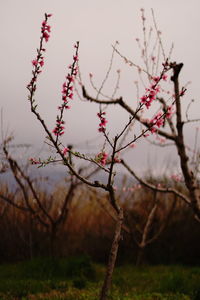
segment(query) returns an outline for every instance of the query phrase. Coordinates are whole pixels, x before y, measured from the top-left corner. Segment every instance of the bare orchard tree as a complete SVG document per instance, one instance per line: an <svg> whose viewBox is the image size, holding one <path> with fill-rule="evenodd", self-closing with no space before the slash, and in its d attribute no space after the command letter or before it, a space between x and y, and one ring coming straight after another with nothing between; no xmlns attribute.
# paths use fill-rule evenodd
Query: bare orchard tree
<svg viewBox="0 0 200 300"><path fill-rule="evenodd" d="M135 207L132 214L130 210L126 210L126 220L129 226L132 239L138 246L138 252L136 260L136 266L141 265L144 261L144 255L146 247L156 241L161 235L168 225L169 221L170 221L177 202L177 197L175 194L171 204L168 191L166 191L164 195L161 193L159 193L156 189L152 191L153 195L152 201L147 200L143 199L143 201L139 200L138 204L139 208L137 211L137 206L135 202ZM146 205L145 206L142 212L142 206ZM151 202L146 206L147 202ZM135 217L133 212L137 215Z"/></svg>
<svg viewBox="0 0 200 300"><path fill-rule="evenodd" d="M46 229L50 234L50 255L54 257L55 249L55 242L56 236L60 226L66 221L70 208L72 200L74 196L76 190L80 184L79 184L74 176L70 176L70 180L68 184L68 188L63 200L59 202L51 196L43 195L42 194L35 183L35 180L28 175L28 170L19 164L16 159L13 158L9 150L9 144L13 138L8 138L3 141L2 148L4 155L3 160L7 166L7 170L10 170L17 184L18 188L18 193L10 193L9 191L5 192L1 191L0 195L0 199L6 203L23 212L29 214L30 224L34 220ZM18 202L20 196L21 200Z"/></svg>

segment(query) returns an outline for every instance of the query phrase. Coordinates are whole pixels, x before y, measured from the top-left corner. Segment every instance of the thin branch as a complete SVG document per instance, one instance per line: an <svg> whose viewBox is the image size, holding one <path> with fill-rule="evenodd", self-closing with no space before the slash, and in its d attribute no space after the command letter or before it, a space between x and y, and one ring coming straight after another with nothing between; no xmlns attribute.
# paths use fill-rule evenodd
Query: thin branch
<svg viewBox="0 0 200 300"><path fill-rule="evenodd" d="M158 231L158 232L154 234L154 236L146 241L146 245L147 245L155 241L161 234L167 226L169 222L173 211L174 211L177 201L177 195L174 195L174 198L170 209L165 219L162 223L162 225Z"/></svg>
<svg viewBox="0 0 200 300"><path fill-rule="evenodd" d="M128 165L124 160L121 160L121 164L128 170L130 174L134 176L141 184L150 189L154 191L156 191L164 193L171 193L176 195L184 201L187 205L191 206L191 203L188 197L187 197L183 194L175 189L171 188L164 188L158 187L154 185L147 182L138 176Z"/></svg>
<svg viewBox="0 0 200 300"><path fill-rule="evenodd" d="M28 207L26 207L19 205L14 202L9 198L1 194L0 193L0 198L4 201L16 208L27 212L28 211L30 211Z"/></svg>

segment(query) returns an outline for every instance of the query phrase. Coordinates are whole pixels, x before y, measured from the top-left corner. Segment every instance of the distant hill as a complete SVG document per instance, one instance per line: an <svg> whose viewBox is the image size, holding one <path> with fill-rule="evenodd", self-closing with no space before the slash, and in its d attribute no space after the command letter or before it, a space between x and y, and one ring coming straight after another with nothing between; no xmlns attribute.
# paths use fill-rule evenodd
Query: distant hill
<svg viewBox="0 0 200 300"><path fill-rule="evenodd" d="M31 179L35 180L35 181L41 189L44 189L45 191L50 192L59 184L66 184L65 179L70 175L66 172L66 168L60 167L61 166L55 167L49 167L39 168L32 166L34 167L30 168L28 173ZM2 183L6 183L8 184L10 189L14 191L16 189L17 185L16 181L13 175L10 171L0 174L0 182ZM100 172L91 177L91 180L96 180L105 184L106 184L107 177L104 172ZM122 182L125 178L125 174L121 173L117 173L119 174L115 177L115 185L119 187L120 186L122 186ZM128 185L132 185L136 183L136 182L133 177L126 176L126 184Z"/></svg>

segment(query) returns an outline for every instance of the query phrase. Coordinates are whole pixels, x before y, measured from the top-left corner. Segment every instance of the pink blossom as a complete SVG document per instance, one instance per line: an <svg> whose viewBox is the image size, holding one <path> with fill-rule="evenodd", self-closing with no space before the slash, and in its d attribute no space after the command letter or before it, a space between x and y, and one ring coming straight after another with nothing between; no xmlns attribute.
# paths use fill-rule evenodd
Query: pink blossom
<svg viewBox="0 0 200 300"><path fill-rule="evenodd" d="M165 73L162 77L163 80L166 81L168 77Z"/></svg>
<svg viewBox="0 0 200 300"><path fill-rule="evenodd" d="M101 132L105 132L107 122L108 122L105 117L104 117L106 113L104 112L99 112L101 113L97 113L97 115L99 118L101 122L100 121L98 131Z"/></svg>
<svg viewBox="0 0 200 300"><path fill-rule="evenodd" d="M161 77L157 76L152 78L156 83L159 82L160 78Z"/></svg>
<svg viewBox="0 0 200 300"><path fill-rule="evenodd" d="M62 125L65 123L63 120L57 119L55 128L54 128L52 132L57 136L60 136L64 134L64 129L66 128Z"/></svg>
<svg viewBox="0 0 200 300"><path fill-rule="evenodd" d="M40 161L35 158L31 158L33 157L29 158L29 160L31 163L32 164L40 164Z"/></svg>
<svg viewBox="0 0 200 300"><path fill-rule="evenodd" d="M152 134L157 132L156 126L155 128L154 126L150 128L150 130Z"/></svg>
<svg viewBox="0 0 200 300"><path fill-rule="evenodd" d="M74 61L78 61L78 56L76 55L73 57Z"/></svg>
<svg viewBox="0 0 200 300"><path fill-rule="evenodd" d="M100 164L105 165L106 163L106 159L107 161L108 154L104 152L100 152L97 156L96 158L99 163L100 161Z"/></svg>
<svg viewBox="0 0 200 300"><path fill-rule="evenodd" d="M121 162L121 158L120 160L119 155L116 155L114 158L115 163L120 163Z"/></svg>
<svg viewBox="0 0 200 300"><path fill-rule="evenodd" d="M164 124L164 121L163 116L161 112L160 112L149 122L151 123L159 128L160 127ZM153 134L155 131L154 129L153 132L151 131Z"/></svg>
<svg viewBox="0 0 200 300"><path fill-rule="evenodd" d="M105 127L108 121L104 118L101 118L101 123L98 125L101 127Z"/></svg>
<svg viewBox="0 0 200 300"><path fill-rule="evenodd" d="M43 36L46 42L48 42L50 36L45 30L43 33Z"/></svg>
<svg viewBox="0 0 200 300"><path fill-rule="evenodd" d="M41 60L39 63L42 68L44 64L44 60Z"/></svg>
<svg viewBox="0 0 200 300"><path fill-rule="evenodd" d="M50 34L51 30L51 26L47 25L46 28L46 29Z"/></svg>
<svg viewBox="0 0 200 300"><path fill-rule="evenodd" d="M65 95L63 95L62 98L62 99L65 103L67 100Z"/></svg>
<svg viewBox="0 0 200 300"><path fill-rule="evenodd" d="M136 145L137 144L133 143L128 147L133 148L137 147L136 146Z"/></svg>
<svg viewBox="0 0 200 300"><path fill-rule="evenodd" d="M148 97L146 96L148 95L144 95L140 98L142 103L145 103Z"/></svg>
<svg viewBox="0 0 200 300"><path fill-rule="evenodd" d="M62 154L65 155L66 155L69 150L70 149L66 147L62 150Z"/></svg>
<svg viewBox="0 0 200 300"><path fill-rule="evenodd" d="M155 100L156 98L156 91L152 90L150 90L148 97L150 100Z"/></svg>
<svg viewBox="0 0 200 300"><path fill-rule="evenodd" d="M69 64L71 65L68 67L71 71L69 72L65 78L66 78L66 80L62 85L62 91L61 89L63 103L59 106L58 107L59 111L60 109L60 117L58 116L57 118L56 125L52 132L58 137L64 134L64 129L65 129L63 125L64 123L64 121L62 121L64 108L65 109L70 109L70 107L68 104L70 99L73 99L73 84L74 80L77 70L76 64L78 60L78 47L79 43L77 41L77 45L76 43L75 47L77 50L76 49L76 53L73 57L73 64ZM64 154L67 153L68 148L63 148ZM48 30L48 28L45 29Z"/></svg>
<svg viewBox="0 0 200 300"><path fill-rule="evenodd" d="M73 75L72 77L69 73L66 78L70 83L73 82L74 82L74 80Z"/></svg>
<svg viewBox="0 0 200 300"><path fill-rule="evenodd" d="M142 104L144 104L147 108L148 109L151 105L152 101L156 99L156 96L159 91L160 93L160 86L157 85L157 83L155 84L150 86L150 88L146 88L146 95L143 95L140 99ZM154 77L154 80L158 82L158 77Z"/></svg>
<svg viewBox="0 0 200 300"><path fill-rule="evenodd" d="M173 110L173 106L172 105L167 107L166 118L169 118L167 119L171 118L174 112Z"/></svg>
<svg viewBox="0 0 200 300"><path fill-rule="evenodd" d="M43 38L47 42L50 36L47 32L50 32L50 27L51 26L47 25L48 16L51 16L46 14L45 15L45 19L46 20L42 21L41 33L40 42L40 46L38 50L37 48L37 55L36 59L32 60L32 65L35 67L32 72L33 75L31 80L27 87L29 90L31 94L30 96L31 98L31 102L33 101L32 97L37 87L36 88L36 83L38 76L42 71L41 71L40 67L43 67L44 63L44 60L42 55L44 51L46 51L44 47L43 46Z"/></svg>
<svg viewBox="0 0 200 300"><path fill-rule="evenodd" d="M151 102L153 101L147 101L145 104L145 105L147 108L148 110L151 105Z"/></svg>
<svg viewBox="0 0 200 300"><path fill-rule="evenodd" d="M57 136L60 136L64 134L64 131L60 130L59 130L56 126L52 132Z"/></svg>
<svg viewBox="0 0 200 300"><path fill-rule="evenodd" d="M34 59L33 61L32 59L32 64L33 66L37 66L38 62L38 60Z"/></svg>
<svg viewBox="0 0 200 300"><path fill-rule="evenodd" d="M164 120L165 119L161 118L159 119L158 119L156 123L157 127L159 127L163 126L164 122Z"/></svg>
<svg viewBox="0 0 200 300"><path fill-rule="evenodd" d="M67 92L67 88L65 86L62 90L62 94L64 94L64 96Z"/></svg>

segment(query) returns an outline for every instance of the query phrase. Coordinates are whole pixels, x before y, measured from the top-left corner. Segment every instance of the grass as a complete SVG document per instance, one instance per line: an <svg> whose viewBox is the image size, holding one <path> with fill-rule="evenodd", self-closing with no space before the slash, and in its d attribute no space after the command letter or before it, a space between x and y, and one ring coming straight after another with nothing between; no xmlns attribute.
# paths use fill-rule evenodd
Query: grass
<svg viewBox="0 0 200 300"><path fill-rule="evenodd" d="M92 264L88 257L77 257L75 258L55 260L45 259L34 259L33 261L23 262L16 264L5 264L0 266L0 300L48 300L97 300L102 283L105 270L104 266ZM112 287L109 298L111 300L200 300L200 268L194 267L172 266L154 266L136 267L129 265L115 268Z"/></svg>

